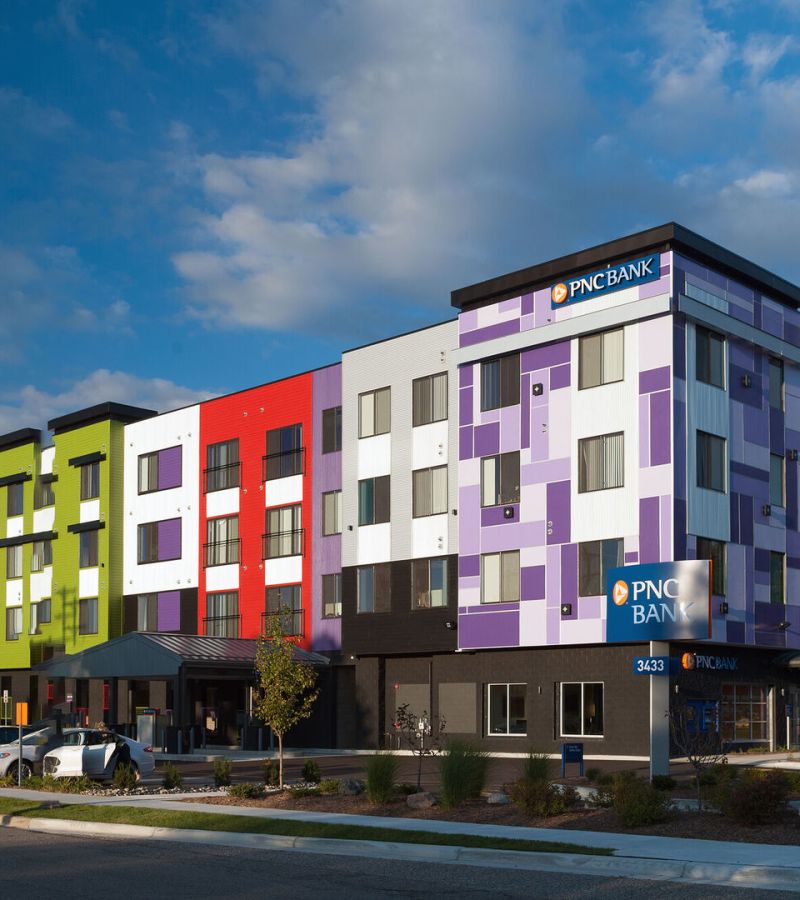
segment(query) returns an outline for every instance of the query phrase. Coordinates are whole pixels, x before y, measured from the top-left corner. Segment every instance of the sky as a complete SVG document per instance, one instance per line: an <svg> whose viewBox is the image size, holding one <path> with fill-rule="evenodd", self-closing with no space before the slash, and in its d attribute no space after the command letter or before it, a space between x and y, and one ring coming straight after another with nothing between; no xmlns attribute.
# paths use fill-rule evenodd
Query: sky
<svg viewBox="0 0 800 900"><path fill-rule="evenodd" d="M664 0L660 2L461 0L230 0L221 3L184 0L3 0L0 4L0 433L45 423L48 418L110 399L165 410L337 361L342 350L452 317L451 290L673 219L795 282L800 282L800 0Z"/></svg>

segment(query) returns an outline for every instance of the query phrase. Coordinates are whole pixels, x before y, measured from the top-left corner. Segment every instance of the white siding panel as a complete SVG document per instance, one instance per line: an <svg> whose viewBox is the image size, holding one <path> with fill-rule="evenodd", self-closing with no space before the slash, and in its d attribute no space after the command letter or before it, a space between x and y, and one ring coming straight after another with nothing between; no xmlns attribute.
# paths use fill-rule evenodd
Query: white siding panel
<svg viewBox="0 0 800 900"><path fill-rule="evenodd" d="M41 451L40 464L40 474L52 474L55 455L55 446L45 448Z"/></svg>
<svg viewBox="0 0 800 900"><path fill-rule="evenodd" d="M7 526L6 537L17 537L23 535L23 516L15 516L7 519Z"/></svg>
<svg viewBox="0 0 800 900"><path fill-rule="evenodd" d="M17 607L22 606L23 579L14 579L6 581L6 607Z"/></svg>
<svg viewBox="0 0 800 900"><path fill-rule="evenodd" d="M412 432L412 469L418 469L446 465L448 460L448 421L442 421L414 428Z"/></svg>
<svg viewBox="0 0 800 900"><path fill-rule="evenodd" d="M265 585L277 585L298 583L302 581L302 556L293 556L276 559L266 560L264 564L265 570Z"/></svg>
<svg viewBox="0 0 800 900"><path fill-rule="evenodd" d="M97 597L99 592L99 569L95 567L83 569L79 570L79 597L86 598Z"/></svg>
<svg viewBox="0 0 800 900"><path fill-rule="evenodd" d="M412 558L421 558L447 555L448 550L447 538L448 533L448 514L415 518L412 523Z"/></svg>
<svg viewBox="0 0 800 900"><path fill-rule="evenodd" d="M43 508L39 510L35 510L33 514L33 529L34 533L38 533L46 531L52 531L55 518L55 506Z"/></svg>
<svg viewBox="0 0 800 900"><path fill-rule="evenodd" d="M233 515L239 513L240 488L236 487L223 490L209 492L206 496L206 517L211 518L229 515Z"/></svg>
<svg viewBox="0 0 800 900"><path fill-rule="evenodd" d="M32 573L30 577L30 598L31 602L37 602L43 598L47 598L52 596L52 566L46 566L42 572L36 573Z"/></svg>
<svg viewBox="0 0 800 900"><path fill-rule="evenodd" d="M269 507L298 503L303 500L303 475L300 474L268 481L264 484L265 505Z"/></svg>
<svg viewBox="0 0 800 900"><path fill-rule="evenodd" d="M358 552L357 565L363 565L389 561L391 557L391 549L392 527L390 523L368 526L363 526L358 529Z"/></svg>
<svg viewBox="0 0 800 900"><path fill-rule="evenodd" d="M100 502L98 499L80 502L80 517L79 521L82 523L98 521L100 518Z"/></svg>
<svg viewBox="0 0 800 900"><path fill-rule="evenodd" d="M391 434L383 434L368 438L359 439L357 444L358 458L358 479L364 479L391 474Z"/></svg>
<svg viewBox="0 0 800 900"><path fill-rule="evenodd" d="M239 586L239 564L228 564L230 565L215 566L205 569L206 592L213 592L233 590L238 590Z"/></svg>

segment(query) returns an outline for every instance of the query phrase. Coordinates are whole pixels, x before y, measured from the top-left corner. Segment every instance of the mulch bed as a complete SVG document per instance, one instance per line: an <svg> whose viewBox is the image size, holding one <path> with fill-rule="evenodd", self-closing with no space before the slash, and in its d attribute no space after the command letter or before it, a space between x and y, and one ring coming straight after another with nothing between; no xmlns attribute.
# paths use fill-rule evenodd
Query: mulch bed
<svg viewBox="0 0 800 900"><path fill-rule="evenodd" d="M287 809L329 813L468 822L491 824L662 836L736 842L793 845L800 845L800 816L790 812L780 824L748 828L713 813L679 812L665 823L637 828L626 828L621 825L615 812L610 809L579 809L557 817L546 819L532 819L512 805L490 805L484 800L468 801L454 809L446 810L439 807L417 810L410 809L402 798L383 806L372 805L365 797L322 796L294 798L284 793L271 795L257 800L241 800L234 798L200 798L186 801L218 804L232 807L243 806L270 809Z"/></svg>

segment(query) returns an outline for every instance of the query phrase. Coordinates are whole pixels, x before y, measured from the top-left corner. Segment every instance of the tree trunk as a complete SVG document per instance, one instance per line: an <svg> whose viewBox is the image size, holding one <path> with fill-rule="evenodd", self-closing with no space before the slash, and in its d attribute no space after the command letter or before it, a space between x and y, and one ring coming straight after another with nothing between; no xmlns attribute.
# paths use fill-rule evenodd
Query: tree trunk
<svg viewBox="0 0 800 900"><path fill-rule="evenodd" d="M284 764L283 749L283 737L282 733L277 733L279 749L279 786L282 791L284 787L284 769L283 762Z"/></svg>
<svg viewBox="0 0 800 900"><path fill-rule="evenodd" d="M701 780L700 778L701 774L698 769L695 774L696 780L697 795L698 807L698 812L702 812L701 791Z"/></svg>
<svg viewBox="0 0 800 900"><path fill-rule="evenodd" d="M422 768L423 754L419 752L418 759L417 788L418 792L421 791L421 772Z"/></svg>

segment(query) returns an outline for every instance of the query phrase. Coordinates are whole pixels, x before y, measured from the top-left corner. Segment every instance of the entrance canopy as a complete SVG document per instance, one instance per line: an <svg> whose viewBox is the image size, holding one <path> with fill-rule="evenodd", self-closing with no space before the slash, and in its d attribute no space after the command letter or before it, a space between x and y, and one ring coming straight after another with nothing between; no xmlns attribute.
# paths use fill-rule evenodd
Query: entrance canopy
<svg viewBox="0 0 800 900"><path fill-rule="evenodd" d="M131 632L120 637L75 654L51 659L35 667L51 678L156 679L176 677L183 668L184 673L192 668L215 669L222 671L238 670L244 673L253 672L258 640L164 633ZM295 647L294 657L315 667L326 667L329 663L327 657Z"/></svg>

